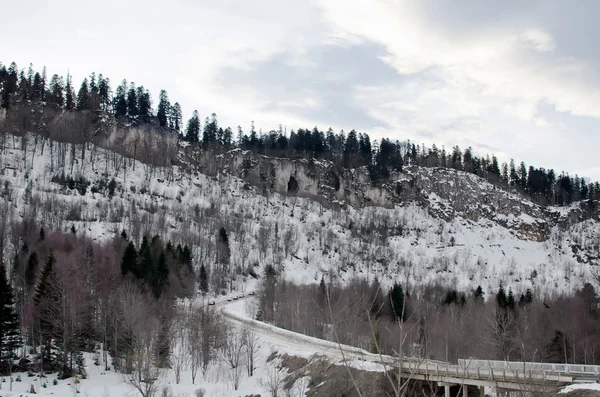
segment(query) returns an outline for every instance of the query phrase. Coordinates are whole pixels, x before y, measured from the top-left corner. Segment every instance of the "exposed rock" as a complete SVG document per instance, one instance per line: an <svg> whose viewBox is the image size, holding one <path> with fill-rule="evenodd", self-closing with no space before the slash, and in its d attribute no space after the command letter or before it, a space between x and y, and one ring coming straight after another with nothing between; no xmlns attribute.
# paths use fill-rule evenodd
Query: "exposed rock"
<svg viewBox="0 0 600 397"><path fill-rule="evenodd" d="M348 205L358 208L369 206L391 207L416 202L433 216L448 221L460 217L475 222L488 222L499 225L513 231L521 239L542 242L547 240L553 225L564 227L590 219L598 219L600 215L600 205L593 201L579 202L567 208L544 207L533 203L517 193L500 188L473 174L446 168L409 167L402 172L393 172L389 179L376 185L372 183L367 168L345 169L336 167L331 161L276 158L258 155L250 151L238 149L216 156L206 156L201 167L214 169L240 177L264 193L270 190L283 194L318 199L326 205Z"/></svg>

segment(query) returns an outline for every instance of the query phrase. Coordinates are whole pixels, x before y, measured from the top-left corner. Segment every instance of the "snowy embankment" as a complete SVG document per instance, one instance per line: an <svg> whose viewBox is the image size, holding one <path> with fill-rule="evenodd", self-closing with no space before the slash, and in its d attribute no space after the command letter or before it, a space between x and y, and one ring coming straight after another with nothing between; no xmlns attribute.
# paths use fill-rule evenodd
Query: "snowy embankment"
<svg viewBox="0 0 600 397"><path fill-rule="evenodd" d="M254 310L253 302L254 298L250 298L237 301L231 304L224 303L219 308L226 319L239 327L247 327L255 331L261 339L268 342L271 347L281 353L303 357L309 357L313 355L323 356L334 363L348 365L361 370L370 371L382 371L386 369L381 363L381 357L359 348L317 338L287 330L262 322L253 319L248 315Z"/></svg>
<svg viewBox="0 0 600 397"><path fill-rule="evenodd" d="M569 393L576 390L591 390L598 391L600 394L600 384L596 383L578 383L580 384L575 384L564 387L560 392L561 393Z"/></svg>
<svg viewBox="0 0 600 397"><path fill-rule="evenodd" d="M343 355L347 358L350 356L363 358L370 355L366 350L351 346L341 344L294 332L252 319L247 314L248 312L247 307L249 302L252 298L245 300L241 300L228 305L223 305L221 309L224 316L238 325L249 327L253 329L261 335L266 335L273 336L279 341L282 346L290 347L291 346L298 347L311 354L321 354L333 357L340 357Z"/></svg>

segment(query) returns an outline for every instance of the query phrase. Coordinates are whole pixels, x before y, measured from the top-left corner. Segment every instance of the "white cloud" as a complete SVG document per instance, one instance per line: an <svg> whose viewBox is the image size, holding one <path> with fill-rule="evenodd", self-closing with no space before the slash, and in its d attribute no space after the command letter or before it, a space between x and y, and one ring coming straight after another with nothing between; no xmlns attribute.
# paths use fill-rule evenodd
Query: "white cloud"
<svg viewBox="0 0 600 397"><path fill-rule="evenodd" d="M502 31L490 32L472 37L458 37L446 35L417 12L410 1L370 0L321 0L320 4L328 21L338 29L346 31L350 35L363 37L384 45L390 54L383 59L402 74L411 75L433 67L440 67L449 74L449 79L461 82L467 86L481 85L480 99L488 101L508 101L517 103L506 107L515 117L532 119L536 105L543 101L554 104L559 111L600 118L600 88L599 84L591 85L588 77L594 73L581 61L556 57L549 59L528 59L522 55L520 43L537 52L551 52L555 47L552 37L542 29L534 28L521 32L512 31L508 28Z"/></svg>
<svg viewBox="0 0 600 397"><path fill-rule="evenodd" d="M555 50L555 45L553 37L547 32L541 29L537 28L533 28L528 30L521 34L521 38L524 43L539 52L549 52Z"/></svg>

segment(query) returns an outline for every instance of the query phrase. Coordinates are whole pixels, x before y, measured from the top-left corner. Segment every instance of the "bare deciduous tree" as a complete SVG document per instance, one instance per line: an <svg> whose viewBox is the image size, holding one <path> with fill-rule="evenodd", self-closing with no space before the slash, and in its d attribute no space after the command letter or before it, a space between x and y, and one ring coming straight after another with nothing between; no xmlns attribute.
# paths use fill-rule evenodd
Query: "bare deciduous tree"
<svg viewBox="0 0 600 397"><path fill-rule="evenodd" d="M238 389L243 375L243 371L246 363L244 339L242 333L236 332L236 330L229 329L226 334L225 344L222 352L223 360L229 368L228 377L235 391Z"/></svg>
<svg viewBox="0 0 600 397"><path fill-rule="evenodd" d="M267 389L268 392L271 397L279 397L283 395L284 378L283 369L279 366L272 360L266 364L265 373L263 377L260 381L261 386Z"/></svg>
<svg viewBox="0 0 600 397"><path fill-rule="evenodd" d="M121 301L123 317L123 327L125 336L126 364L124 376L126 382L139 392L142 397L154 397L158 391L161 380L162 372L154 363L159 346L159 335L160 329L159 322L151 305L152 300L147 295L140 292L138 288L130 284L125 286L121 296Z"/></svg>
<svg viewBox="0 0 600 397"><path fill-rule="evenodd" d="M259 344L259 340L254 329L247 327L242 330L242 337L246 352L246 365L248 376L251 377L254 375L255 365L255 355L257 351L260 347Z"/></svg>

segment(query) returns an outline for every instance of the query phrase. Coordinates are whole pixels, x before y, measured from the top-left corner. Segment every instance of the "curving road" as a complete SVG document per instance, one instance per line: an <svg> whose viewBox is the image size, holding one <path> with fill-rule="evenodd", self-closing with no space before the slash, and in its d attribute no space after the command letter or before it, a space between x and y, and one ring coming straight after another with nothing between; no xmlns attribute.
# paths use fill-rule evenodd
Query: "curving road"
<svg viewBox="0 0 600 397"><path fill-rule="evenodd" d="M407 378L417 379L447 384L470 385L515 390L540 390L540 388L554 388L569 384L578 379L598 380L600 368L584 368L580 366L542 367L543 363L519 363L518 367L512 363L478 360L459 360L459 366L437 361L375 355L359 348L340 344L286 330L252 319L245 315L245 300L249 295L230 303L225 297L216 302L215 306L230 323L238 327L252 329L276 351L278 345L288 352L301 356L322 355L335 362L345 363L365 370L380 371L393 368L401 368Z"/></svg>

